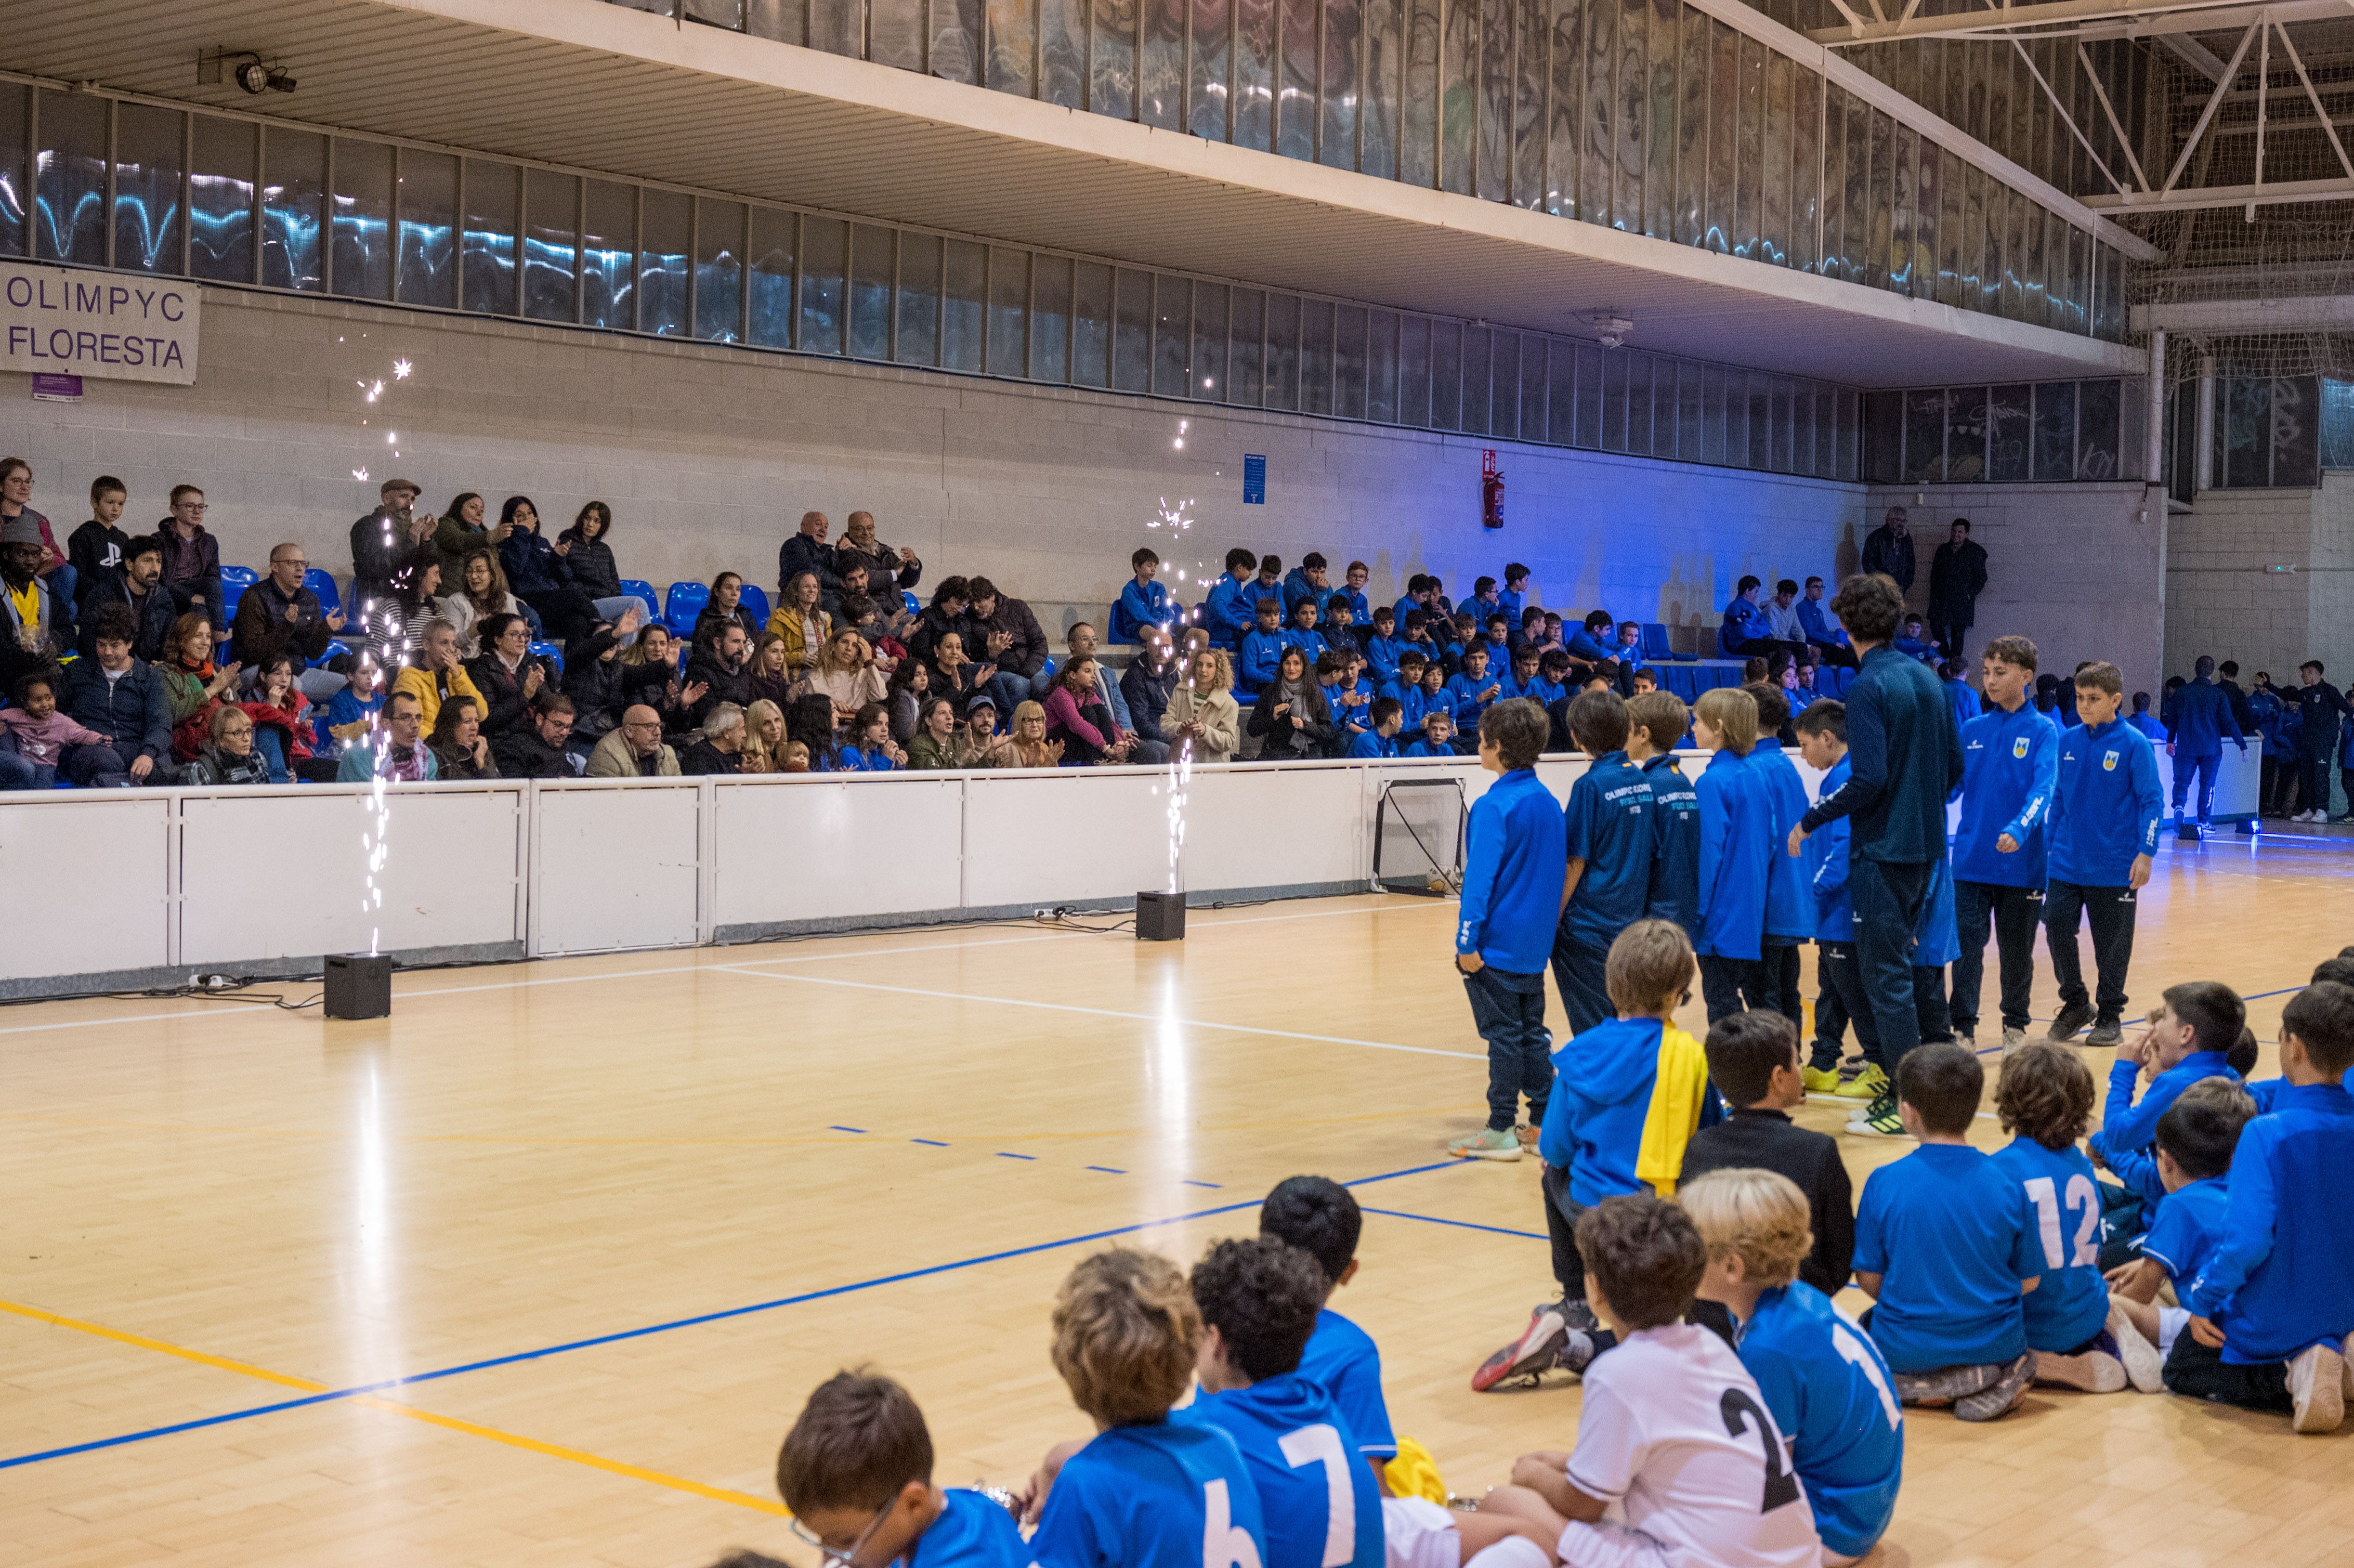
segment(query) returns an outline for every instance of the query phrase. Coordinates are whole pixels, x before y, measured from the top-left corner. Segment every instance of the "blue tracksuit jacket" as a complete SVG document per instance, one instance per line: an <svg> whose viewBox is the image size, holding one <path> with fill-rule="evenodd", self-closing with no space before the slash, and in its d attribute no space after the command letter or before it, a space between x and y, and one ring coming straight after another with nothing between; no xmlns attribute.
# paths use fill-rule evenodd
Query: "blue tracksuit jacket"
<svg viewBox="0 0 2354 1568"><path fill-rule="evenodd" d="M2114 720L2095 730L2076 725L2061 737L2051 813L2049 879L2082 886L2115 887L2127 885L2132 862L2138 855L2153 853L2164 804L2151 743L2126 721Z"/></svg>

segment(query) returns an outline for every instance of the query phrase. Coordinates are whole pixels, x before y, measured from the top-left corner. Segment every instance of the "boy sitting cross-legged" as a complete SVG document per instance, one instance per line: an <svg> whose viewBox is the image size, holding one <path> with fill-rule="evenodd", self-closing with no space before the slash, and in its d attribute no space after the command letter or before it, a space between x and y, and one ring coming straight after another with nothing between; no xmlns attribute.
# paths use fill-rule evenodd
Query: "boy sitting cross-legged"
<svg viewBox="0 0 2354 1568"><path fill-rule="evenodd" d="M1876 1304L1862 1319L1896 1376L1898 1394L1904 1404L1953 1404L1958 1416L1970 1422L1993 1420L2013 1408L2034 1379L2036 1359L2027 1347L2020 1297L2036 1287L2043 1265L2037 1224L2022 1188L1966 1139L1983 1092L1984 1072L1975 1054L1951 1043L1929 1043L1905 1054L1898 1068L1896 1089L1903 1126L1921 1145L1912 1154L1872 1172L1865 1184L1857 1221L1856 1279Z"/></svg>
<svg viewBox="0 0 2354 1568"><path fill-rule="evenodd" d="M1672 1022L1673 1012L1689 993L1695 968L1690 942L1680 926L1647 918L1627 927L1613 943L1606 965L1606 986L1618 1016L1573 1038L1554 1052L1555 1085L1540 1129L1541 1183L1561 1300L1538 1306L1520 1337L1488 1358L1473 1375L1472 1387L1483 1392L1516 1376L1533 1378L1553 1368L1578 1372L1615 1342L1589 1303L1575 1228L1585 1211L1611 1195L1648 1192L1671 1196L1691 1139L1699 1128L1718 1119L1719 1105L1707 1079L1707 1061L1699 1044Z"/></svg>
<svg viewBox="0 0 2354 1568"><path fill-rule="evenodd" d="M2212 1256L2225 1220L2229 1193L2226 1180L2243 1128L2259 1112L2255 1098L2238 1081L2219 1075L2192 1085L2158 1119L2154 1171L2163 1193L2138 1244L2139 1256L2111 1272L2112 1302L2127 1321L2116 1333L2129 1378L2142 1393L2167 1388L2192 1397L2214 1397L2221 1364L2217 1351L2183 1332L2190 1315L2185 1307L2157 1304L2158 1289L2170 1282L2179 1302ZM2291 1408L2285 1385L2261 1389L2262 1406L2285 1414Z"/></svg>
<svg viewBox="0 0 2354 1568"><path fill-rule="evenodd" d="M1726 1120L1695 1132L1687 1148L1680 1175L1681 1188L1716 1170L1769 1170L1790 1181L1808 1199L1811 1248L1797 1266L1797 1277L1826 1297L1844 1287L1850 1275L1853 1243L1852 1186L1836 1139L1797 1126L1788 1113L1807 1099L1800 1072L1797 1031L1780 1012L1758 1010L1733 1014L1711 1026L1704 1046L1711 1081L1728 1107Z"/></svg>
<svg viewBox="0 0 2354 1568"><path fill-rule="evenodd" d="M1787 1445L1749 1371L1717 1332L1682 1320L1707 1270L1707 1248L1689 1215L1661 1198L1632 1194L1606 1198L1581 1217L1575 1233L1594 1309L1623 1340L1586 1374L1575 1448L1524 1456L1514 1467L1514 1482L1536 1492L1562 1520L1556 1551L1566 1568L1815 1568L1823 1552L1801 1479L1790 1467ZM1604 1522L1615 1504L1622 1520Z"/></svg>
<svg viewBox="0 0 2354 1568"><path fill-rule="evenodd" d="M2077 1143L2090 1121L2094 1093L2091 1073L2069 1047L2035 1041L2003 1059L1995 1103L2002 1128L2018 1135L1990 1160L2024 1192L2035 1222L2042 1265L2039 1287L2023 1299L2022 1314L2028 1349L2037 1356L2036 1380L2094 1393L2119 1393L2128 1381L2115 1330L2126 1325L2123 1314L2112 1312L2099 1263L2102 1202L2091 1163Z"/></svg>
<svg viewBox="0 0 2354 1568"><path fill-rule="evenodd" d="M2182 1302L2193 1314L2188 1327L2200 1344L2220 1351L2222 1372L2249 1390L2268 1383L2277 1368L2292 1402L2292 1429L2301 1433L2332 1432L2343 1420L2354 1341L2354 1207L2343 1200L2344 1173L2354 1167L2354 1103L2342 1081L2354 1061L2354 988L2326 980L2305 989L2283 1009L2279 1058L2285 1084L2268 1112L2246 1123L2232 1160L2225 1222L2216 1251Z"/></svg>
<svg viewBox="0 0 2354 1568"><path fill-rule="evenodd" d="M882 1565L905 1560L964 1568L1022 1568L1031 1558L1011 1515L994 1499L975 1490L940 1488L932 1482L934 1450L923 1415L906 1390L895 1382L862 1369L840 1372L815 1389L784 1440L777 1463L778 1491L792 1512L792 1532L838 1563Z"/></svg>
<svg viewBox="0 0 2354 1568"><path fill-rule="evenodd" d="M1698 1294L1727 1307L1739 1326L1736 1353L1756 1382L1768 1412L1794 1447L1792 1464L1806 1489L1829 1565L1850 1562L1869 1552L1890 1523L1900 1484L1903 1446L1903 1421L1886 1365L1866 1337L1820 1291L1795 1276L1810 1254L1808 1199L1792 1181L1767 1170L1726 1168L1702 1176L1683 1187L1678 1198L1708 1246L1708 1266Z"/></svg>
<svg viewBox="0 0 2354 1568"><path fill-rule="evenodd" d="M1029 1555L1035 1568L1257 1568L1267 1562L1260 1501L1253 1478L1233 1439L1212 1425L1172 1422L1168 1413L1191 1384L1204 1325L1183 1275L1174 1265L1152 1254L1115 1248L1081 1260L1059 1288L1053 1312L1053 1361L1080 1408L1096 1421L1099 1435L1082 1445L1064 1445L1052 1451L1024 1497L1024 1514L1037 1520Z"/></svg>
<svg viewBox="0 0 2354 1568"><path fill-rule="evenodd" d="M1373 1340L1362 1328L1327 1305L1320 1308L1300 1361L1300 1372L1329 1393L1379 1485L1383 1469L1399 1452L1383 1394L1380 1353ZM1286 1243L1315 1258L1324 1273L1324 1300L1355 1277L1360 1265L1355 1254L1362 1231L1362 1212L1353 1195L1339 1183L1320 1176L1295 1176L1278 1184L1263 1202L1259 1218L1259 1235Z"/></svg>

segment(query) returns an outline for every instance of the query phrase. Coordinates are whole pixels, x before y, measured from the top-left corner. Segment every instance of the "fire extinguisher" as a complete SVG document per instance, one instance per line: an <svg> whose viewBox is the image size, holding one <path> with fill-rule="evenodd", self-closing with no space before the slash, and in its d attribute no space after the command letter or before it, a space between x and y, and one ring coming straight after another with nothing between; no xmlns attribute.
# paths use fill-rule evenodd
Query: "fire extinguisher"
<svg viewBox="0 0 2354 1568"><path fill-rule="evenodd" d="M1503 514L1505 479L1498 465L1496 453L1492 449L1484 451L1481 487L1481 518L1483 526L1489 529L1501 529L1505 524Z"/></svg>

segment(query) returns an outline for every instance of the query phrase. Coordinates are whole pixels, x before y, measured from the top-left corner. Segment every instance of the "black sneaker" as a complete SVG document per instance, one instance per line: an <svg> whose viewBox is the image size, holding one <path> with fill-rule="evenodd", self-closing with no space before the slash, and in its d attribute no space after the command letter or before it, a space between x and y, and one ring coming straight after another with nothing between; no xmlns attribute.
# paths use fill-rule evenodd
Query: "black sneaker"
<svg viewBox="0 0 2354 1568"><path fill-rule="evenodd" d="M2090 1033L2085 1037L2084 1044L2095 1048L2114 1048L2122 1042L2121 1020L2114 1016L2103 1015L2097 1019Z"/></svg>
<svg viewBox="0 0 2354 1568"><path fill-rule="evenodd" d="M2081 1030L2094 1020L2094 1011L2088 1002L2064 1003L2059 1015L2051 1025L2046 1038L2055 1043L2068 1043Z"/></svg>
<svg viewBox="0 0 2354 1568"><path fill-rule="evenodd" d="M1957 1419L1971 1422L1993 1421L2015 1408L2035 1379L2038 1357L2030 1351L2002 1368L1999 1379L1983 1391L1955 1400L1954 1410Z"/></svg>

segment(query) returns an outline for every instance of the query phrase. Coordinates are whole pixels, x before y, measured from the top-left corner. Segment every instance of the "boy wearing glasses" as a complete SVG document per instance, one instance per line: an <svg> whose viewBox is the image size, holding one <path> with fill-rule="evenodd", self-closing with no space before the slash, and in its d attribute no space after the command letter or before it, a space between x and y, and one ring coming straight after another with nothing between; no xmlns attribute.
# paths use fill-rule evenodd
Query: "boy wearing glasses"
<svg viewBox="0 0 2354 1568"><path fill-rule="evenodd" d="M1011 1514L988 1495L972 1489L938 1488L931 1479L934 1453L924 1417L907 1390L886 1377L845 1370L817 1387L784 1440L778 1461L779 1492L793 1514L790 1530L831 1564L871 1568L918 1558L928 1568L1023 1568L1030 1557Z"/></svg>

